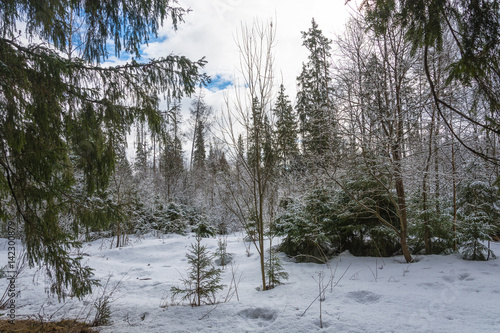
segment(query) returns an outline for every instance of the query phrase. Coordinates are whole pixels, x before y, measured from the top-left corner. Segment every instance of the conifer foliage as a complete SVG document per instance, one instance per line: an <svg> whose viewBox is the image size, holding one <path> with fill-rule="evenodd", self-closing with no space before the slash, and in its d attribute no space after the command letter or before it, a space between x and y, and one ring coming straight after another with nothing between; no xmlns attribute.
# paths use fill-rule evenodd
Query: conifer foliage
<svg viewBox="0 0 500 333"><path fill-rule="evenodd" d="M222 269L225 269L225 266L229 264L232 260L233 255L232 254L227 252L227 235L218 238L218 245L217 249L215 253L215 257L217 257L215 261L218 265L222 267Z"/></svg>
<svg viewBox="0 0 500 333"><path fill-rule="evenodd" d="M283 284L283 280L288 280L289 275L284 269L279 258L277 249L271 247L268 251L268 257L265 264L266 270L266 275L268 279L267 289L272 289L278 285Z"/></svg>
<svg viewBox="0 0 500 333"><path fill-rule="evenodd" d="M335 122L332 79L330 72L331 60L331 45L332 41L324 36L314 19L312 19L312 27L306 32L302 32L303 44L309 52L308 62L303 64L302 72L297 78L298 87L297 100L297 109L300 119L304 153L319 156L326 154L333 143L333 133Z"/></svg>
<svg viewBox="0 0 500 333"><path fill-rule="evenodd" d="M463 258L471 260L485 260L495 257L491 250L484 244L492 240L491 235L497 233L500 228L497 221L500 216L498 190L498 186L492 186L484 179L476 176L481 174L481 168L477 165L473 164L468 168L471 173L476 175L468 179L461 184L458 191L459 197L458 203L459 231L459 241Z"/></svg>
<svg viewBox="0 0 500 333"><path fill-rule="evenodd" d="M134 59L128 64L106 68L99 64L107 58L107 41L113 38L116 56L125 51L139 59L141 45L157 34L159 28L168 18L176 27L186 11L167 0L141 1L141 6L134 0L115 1L111 0L46 0L5 0L0 3L0 117L0 196L5 204L0 207L0 220L18 220L30 265L43 264L53 270L54 292L63 297L65 289L71 289L74 295L81 297L90 291L93 282L90 269L81 266L79 260L69 256L70 247L79 245L60 223L61 214L71 214L76 224L86 221L73 213L82 202L74 195L76 183L83 180L87 197L103 197L115 164L116 148L124 142L126 134L135 119L145 120L153 130L158 131L164 119L158 107L159 98L161 94L176 98L193 92L198 83L207 79L200 71L206 61L192 61L182 56L172 55L142 63ZM70 18L76 16L82 22L77 39ZM28 42L22 41L26 35Z"/></svg>
<svg viewBox="0 0 500 333"><path fill-rule="evenodd" d="M292 164L299 154L298 145L298 139L297 118L288 96L286 95L284 85L281 84L273 111L276 118L276 148L277 162L280 167L286 170L290 169Z"/></svg>
<svg viewBox="0 0 500 333"><path fill-rule="evenodd" d="M182 300L188 300L192 306L200 306L203 304L212 304L216 302L216 292L223 289L223 285L220 283L221 279L221 270L214 267L212 262L213 256L208 252L207 247L201 244L202 237L199 234L196 238L196 243L191 245L189 252L186 257L190 267L187 277L182 279L185 288L173 287L170 289L174 296L181 294L183 296Z"/></svg>

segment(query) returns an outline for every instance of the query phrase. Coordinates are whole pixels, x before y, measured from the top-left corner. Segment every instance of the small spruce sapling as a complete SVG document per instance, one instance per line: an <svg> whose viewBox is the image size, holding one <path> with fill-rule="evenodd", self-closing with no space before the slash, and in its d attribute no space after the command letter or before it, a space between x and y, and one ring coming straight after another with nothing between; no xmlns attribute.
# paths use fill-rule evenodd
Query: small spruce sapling
<svg viewBox="0 0 500 333"><path fill-rule="evenodd" d="M223 268L221 269L225 269L225 266L230 263L232 259L232 255L229 253L227 253L227 236L223 236L218 239L218 247L215 253L216 261L217 264Z"/></svg>
<svg viewBox="0 0 500 333"><path fill-rule="evenodd" d="M484 242L491 240L491 236L496 230L493 225L487 223L487 218L483 212L476 212L467 216L459 225L460 234L459 238L461 245L461 251L464 259L469 260L486 260L497 257L488 247L484 245Z"/></svg>
<svg viewBox="0 0 500 333"><path fill-rule="evenodd" d="M207 304L214 304L216 301L216 296L217 291L222 290L223 286L221 283L221 270L214 267L212 262L213 256L208 252L207 247L201 245L201 235L197 233L195 244L191 244L190 252L185 255L190 266L187 277L181 279L181 280L185 288L173 287L170 289L174 296L183 295L183 300L188 300L192 306L200 306L202 303Z"/></svg>
<svg viewBox="0 0 500 333"><path fill-rule="evenodd" d="M95 312L94 317L90 325L94 327L103 326L107 326L112 324L111 315L112 314L110 306L115 299L113 295L118 289L120 287L125 276L116 283L112 285L110 283L112 276L113 275L109 275L104 285L99 288L101 289L94 302L94 308Z"/></svg>
<svg viewBox="0 0 500 333"><path fill-rule="evenodd" d="M271 247L268 251L269 254L265 264L266 273L268 280L268 284L267 289L271 289L278 285L283 284L283 280L288 280L289 274L285 272L280 259L277 251L275 248Z"/></svg>
<svg viewBox="0 0 500 333"><path fill-rule="evenodd" d="M498 226L497 222L500 215L498 190L498 186L492 186L484 179L477 177L479 179L471 179L466 181L461 184L458 191L459 197L458 203L459 233L459 240L462 254L464 259L473 260L487 260L491 257L495 257L490 248L484 245L485 241L489 244L492 238L491 235L495 234L498 230ZM476 175L481 174L481 167L473 163L468 169Z"/></svg>

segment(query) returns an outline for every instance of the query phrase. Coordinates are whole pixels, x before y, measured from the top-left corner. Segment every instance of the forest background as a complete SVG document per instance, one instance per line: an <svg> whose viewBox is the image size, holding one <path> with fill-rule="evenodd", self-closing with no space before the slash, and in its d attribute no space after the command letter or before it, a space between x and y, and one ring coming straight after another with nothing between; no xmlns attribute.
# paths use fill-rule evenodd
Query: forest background
<svg viewBox="0 0 500 333"><path fill-rule="evenodd" d="M277 24L272 20L242 24L235 34L241 83L221 107L205 103L203 90L211 80L203 71L206 61L173 54L141 62L141 46L157 35L164 21L180 27L190 14L174 1L141 1L138 6L129 1L3 1L0 13L0 167L0 216L5 237L10 223L16 223L17 236L25 246L29 265L45 268L53 292L62 298L69 293L84 297L97 283L90 270L69 252L91 237L113 236L115 247L125 246L129 234L186 233L204 228L213 233L224 234L243 229L260 254L263 290L267 289L264 241L281 236L280 250L300 260L321 260L347 250L356 255L389 256L400 252L409 263L415 253L447 253L460 251L466 259L485 260L494 257L487 244L499 233L498 157L500 13L498 1L365 1L357 5L342 34L327 37L314 18L300 36L305 55L300 70L295 74L296 96L290 96L278 72L275 57ZM118 57L122 51L134 56L128 62L107 66L110 45ZM135 131L133 161L127 155L127 135ZM188 117L182 117L182 97L192 95Z"/></svg>

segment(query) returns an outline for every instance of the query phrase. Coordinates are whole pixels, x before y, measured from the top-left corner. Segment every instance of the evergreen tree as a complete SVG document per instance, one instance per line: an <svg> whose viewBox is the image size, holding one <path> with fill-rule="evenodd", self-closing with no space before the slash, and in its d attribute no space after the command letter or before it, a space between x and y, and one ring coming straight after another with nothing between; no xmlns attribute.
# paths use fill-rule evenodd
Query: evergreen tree
<svg viewBox="0 0 500 333"><path fill-rule="evenodd" d="M263 154L263 161L264 165L263 165L265 172L272 176L275 174L275 167L277 159L275 148L276 144L275 139L275 133L272 126L268 116L266 113L263 120L263 148L262 146Z"/></svg>
<svg viewBox="0 0 500 333"><path fill-rule="evenodd" d="M192 306L200 306L204 303L211 304L215 303L216 299L216 292L223 289L223 285L220 284L221 278L220 276L221 270L214 267L212 262L213 256L208 252L207 247L201 245L201 236L196 237L196 243L191 245L189 252L186 256L188 263L191 267L186 278L181 279L185 288L173 287L170 289L174 296L181 294L184 295L182 300L188 300Z"/></svg>
<svg viewBox="0 0 500 333"><path fill-rule="evenodd" d="M136 151L134 165L134 169L140 177L145 177L147 171L148 165L148 150L144 132L143 123L137 126L136 147Z"/></svg>
<svg viewBox="0 0 500 333"><path fill-rule="evenodd" d="M217 257L216 261L218 265L222 267L222 269L225 269L225 266L231 262L233 256L232 254L227 252L227 235L218 238L218 245L217 249L215 253L215 257Z"/></svg>
<svg viewBox="0 0 500 333"><path fill-rule="evenodd" d="M185 170L184 165L184 153L182 147L182 142L180 138L181 134L179 127L181 122L180 103L178 100L174 100L171 104L170 111L171 109L171 118L170 127L165 131L163 139L163 151L161 155L161 159L160 170L164 178L166 190L166 197L168 201L173 199L173 195L180 183L181 177L184 173Z"/></svg>
<svg viewBox="0 0 500 333"><path fill-rule="evenodd" d="M268 283L266 288L271 289L278 285L283 284L283 280L288 280L288 273L284 271L281 261L278 255L278 251L272 247L268 251L268 258L266 261L266 274L268 278Z"/></svg>
<svg viewBox="0 0 500 333"><path fill-rule="evenodd" d="M298 153L298 144L297 146L298 139L297 120L295 112L288 97L285 93L285 89L282 83L281 85L273 112L276 118L276 145L277 163L285 170L289 170Z"/></svg>
<svg viewBox="0 0 500 333"><path fill-rule="evenodd" d="M242 163L246 158L246 152L244 140L242 134L240 133L237 140L236 147L236 153L235 151L236 157L236 171L237 175L241 175L239 174L243 171L242 168Z"/></svg>
<svg viewBox="0 0 500 333"><path fill-rule="evenodd" d="M199 121L196 127L195 144L195 148L193 154L194 154L193 159L193 169L197 172L201 172L201 173L205 171L205 167L206 153L205 148L204 131L204 127L203 122Z"/></svg>
<svg viewBox="0 0 500 333"><path fill-rule="evenodd" d="M219 172L225 172L229 171L230 166L226 158L225 153L222 149L218 147L215 141L212 143L210 143L209 149L209 153L207 159L207 166L209 171L211 175L215 177Z"/></svg>
<svg viewBox="0 0 500 333"><path fill-rule="evenodd" d="M490 185L487 180L481 178L482 170L482 166L473 164L468 167L471 176L462 182L458 189L458 218L459 242L464 258L471 260L484 260L494 256L489 248L484 245L484 242L490 242L493 234L497 233L500 228L498 221L500 214L498 191L498 187Z"/></svg>
<svg viewBox="0 0 500 333"><path fill-rule="evenodd" d="M190 169L195 171L197 162L199 163L201 160L196 161L195 159L197 158L196 151L199 153L203 153L203 160L205 157L205 149L204 145L205 139L205 133L210 127L209 117L212 113L212 108L205 103L203 97L201 88L199 95L192 101L190 109L191 115L194 121L193 139L192 144L191 152ZM203 147L200 146L203 142Z"/></svg>
<svg viewBox="0 0 500 333"><path fill-rule="evenodd" d="M308 62L303 64L301 73L297 78L298 84L297 103L296 107L299 115L301 128L300 127L303 143L303 150L306 155L319 156L325 155L335 143L334 141L335 123L335 111L332 93L333 93L332 80L330 73L331 61L330 62L331 53L330 53L332 41L324 36L314 19L312 19L312 27L306 32L302 32L303 45L309 50Z"/></svg>
<svg viewBox="0 0 500 333"><path fill-rule="evenodd" d="M165 145L161 160L162 161L161 166L162 173L164 177L166 185L166 192L167 200L171 200L174 190L180 179L180 177L184 172L183 154L182 147L182 143L178 137L171 138L170 136L166 135L165 140Z"/></svg>
<svg viewBox="0 0 500 333"><path fill-rule="evenodd" d="M247 161L253 173L262 172L262 174L272 174L276 160L276 156L274 146L274 134L268 116L262 112L262 108L258 100L254 98L251 117L251 126L249 127Z"/></svg>
<svg viewBox="0 0 500 333"><path fill-rule="evenodd" d="M128 233L133 231L132 217L133 215L134 201L137 194L137 189L134 184L132 174L132 169L126 155L125 149L123 146L119 152L112 177L109 190L112 201L118 209L118 214L114 214L113 228L116 236L116 248L125 245L126 241L126 237Z"/></svg>
<svg viewBox="0 0 500 333"><path fill-rule="evenodd" d="M263 131L263 116L261 107L257 98L254 98L252 105L250 117L250 125L248 130L247 139L248 146L247 157L247 162L253 173L257 173L257 168L261 169L262 157Z"/></svg>
<svg viewBox="0 0 500 333"><path fill-rule="evenodd" d="M495 233L498 229L492 224L489 216L483 211L479 210L477 211L473 211L469 214L462 217L458 224L460 248L464 259L471 260L486 260L495 258L494 252L483 243L491 241L491 235Z"/></svg>
<svg viewBox="0 0 500 333"><path fill-rule="evenodd" d="M63 298L67 287L77 298L87 294L95 282L91 277L91 270L81 265L79 259L69 255L71 247L80 245L60 224L60 218L71 207L85 204L72 194L79 174L83 174L88 196L105 191L114 167L116 145L124 142L131 125L138 118L146 120L156 130L163 119L157 107L160 94L177 97L193 93L200 80L205 82L205 76L198 73L206 61L194 62L184 57L172 55L144 63L134 60L124 65L104 67L99 64L107 58L108 40L113 39L116 56L125 51L140 59L140 46L156 35L163 22L168 18L177 26L185 11L166 0L141 1L123 0L119 5L112 1L53 0L43 1L28 1L6 0L0 4L0 161L0 195L8 205L0 206L0 220L18 220L30 265L47 266L55 281L52 290ZM79 40L81 53L72 53L75 31L69 19L76 15L82 23ZM37 43L23 43L19 37L20 28L28 40Z"/></svg>

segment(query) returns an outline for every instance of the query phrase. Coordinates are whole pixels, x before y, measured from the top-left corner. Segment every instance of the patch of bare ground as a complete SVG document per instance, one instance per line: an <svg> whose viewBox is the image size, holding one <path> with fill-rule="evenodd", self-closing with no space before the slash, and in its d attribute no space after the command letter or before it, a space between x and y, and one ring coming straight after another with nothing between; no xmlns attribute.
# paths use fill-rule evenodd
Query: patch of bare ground
<svg viewBox="0 0 500 333"><path fill-rule="evenodd" d="M98 331L90 326L90 324L80 322L73 320L64 320L56 322L43 322L31 319L27 319L23 320L16 320L12 323L6 320L0 320L0 332L11 333L41 333L50 332L73 333L98 333Z"/></svg>

